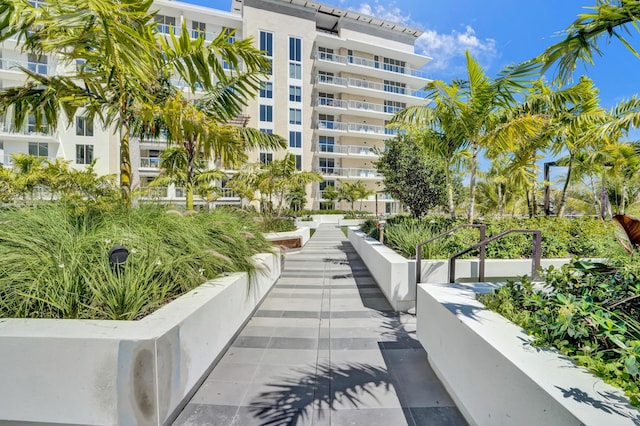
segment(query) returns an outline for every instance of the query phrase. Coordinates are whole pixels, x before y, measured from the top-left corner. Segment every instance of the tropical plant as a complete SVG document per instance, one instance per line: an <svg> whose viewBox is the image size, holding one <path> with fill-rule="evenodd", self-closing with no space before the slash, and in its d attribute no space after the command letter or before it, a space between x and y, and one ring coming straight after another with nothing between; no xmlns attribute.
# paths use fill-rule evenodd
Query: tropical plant
<svg viewBox="0 0 640 426"><path fill-rule="evenodd" d="M93 318L127 320L138 319L183 293L224 272L239 271L255 271L257 266L251 256L256 253L269 251L269 245L257 230L251 218L241 211L219 208L209 213L184 216L168 213L154 206L108 211L97 209L78 211L60 203L46 203L37 207L5 210L0 213L0 304L0 317L57 318ZM112 265L107 256L113 246L125 246L130 253L125 265Z"/></svg>
<svg viewBox="0 0 640 426"><path fill-rule="evenodd" d="M360 180L352 183L338 180L339 186L337 187L338 199L342 201L346 201L350 203L352 215L355 213L355 202L360 200L360 206L359 210L362 211L362 200L376 193L374 190L368 188L365 183Z"/></svg>
<svg viewBox="0 0 640 426"><path fill-rule="evenodd" d="M0 42L14 37L23 50L34 54L56 56L68 71L64 74L52 76L40 74L21 68L28 77L23 87L14 87L0 92L0 113L10 113L14 127L21 127L27 116L34 116L37 129L47 126L56 127L63 112L69 124L78 111L89 121L102 123L105 128L113 128L120 135L120 183L127 203L130 196L132 178L129 141L133 112L141 106L153 104L161 82L171 78L178 78L194 93L197 87L206 92L201 101L206 110L223 121L239 115L245 101L257 91L261 78L270 66L269 61L253 46L251 39L229 42L229 34L224 30L211 43L206 43L203 34L193 40L185 22L178 36L172 34L169 41L158 31L150 8L153 1L107 0L88 2L81 0L60 0L46 7L35 7L29 2L10 0L0 4ZM223 61L231 65L230 70L224 70Z"/></svg>
<svg viewBox="0 0 640 426"><path fill-rule="evenodd" d="M295 161L295 156L288 152L283 159L275 159L269 164L257 164L249 165L245 170L240 172L233 176L229 183L231 187L236 188L248 187L251 191L260 193L261 205L262 212L266 214L274 214L278 217L282 212L286 201L291 192L297 190L300 186L316 181L322 181L322 177L316 172L302 171L296 170Z"/></svg>
<svg viewBox="0 0 640 426"><path fill-rule="evenodd" d="M599 40L604 37L612 38L614 37L621 41L636 57L640 58L640 54L632 46L624 36L623 33L631 34L630 27L638 28L637 22L640 18L640 4L636 1L612 0L598 0L595 6L587 7L589 11L578 15L577 19L565 30L566 38L547 48L539 58L544 64L542 72L546 71L557 62L558 72L558 78L563 81L569 81L578 61L583 61L592 65L594 53L603 55L599 45Z"/></svg>

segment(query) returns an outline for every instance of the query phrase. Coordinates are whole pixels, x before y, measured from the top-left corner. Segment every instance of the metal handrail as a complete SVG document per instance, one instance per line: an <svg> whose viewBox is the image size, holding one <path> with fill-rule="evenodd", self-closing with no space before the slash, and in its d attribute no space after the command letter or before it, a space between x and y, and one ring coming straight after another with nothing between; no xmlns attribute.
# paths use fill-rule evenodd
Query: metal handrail
<svg viewBox="0 0 640 426"><path fill-rule="evenodd" d="M478 228L480 231L480 236L479 240L480 242L484 240L486 235L486 225L482 224L462 224L454 227L428 240L418 244L416 247L416 283L420 284L421 274L422 247L429 243L434 241L438 239L451 234L457 230L463 228ZM484 264L485 250L484 245L480 251L482 273L484 276Z"/></svg>
<svg viewBox="0 0 640 426"><path fill-rule="evenodd" d="M495 241L511 233L528 233L533 234L532 259L532 280L538 279L538 269L540 268L541 250L541 230L533 230L514 229L505 231L486 239L484 239L478 243L462 251L455 254L449 258L449 283L455 283L455 260L462 255L479 248L482 250L488 243ZM484 255L480 260L479 281L484 282Z"/></svg>

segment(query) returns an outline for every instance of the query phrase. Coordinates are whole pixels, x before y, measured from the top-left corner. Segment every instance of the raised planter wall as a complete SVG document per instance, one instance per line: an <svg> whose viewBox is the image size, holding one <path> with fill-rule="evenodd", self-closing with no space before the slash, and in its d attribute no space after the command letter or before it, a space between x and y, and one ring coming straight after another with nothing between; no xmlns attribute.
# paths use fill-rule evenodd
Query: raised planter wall
<svg viewBox="0 0 640 426"><path fill-rule="evenodd" d="M294 231L271 233L267 233L263 234L266 240L272 242L276 243L280 241L297 240L299 241L299 247L303 247L307 243L310 238L310 227L305 227L303 226Z"/></svg>
<svg viewBox="0 0 640 426"><path fill-rule="evenodd" d="M417 336L427 352L429 362L469 423L480 425L543 425L547 426L582 425L628 425L640 423L640 412L630 406L623 392L607 384L553 349L532 347L530 338L522 329L495 313L486 309L477 301L473 290L428 284L420 284L418 290Z"/></svg>
<svg viewBox="0 0 640 426"><path fill-rule="evenodd" d="M405 311L412 308L415 304L415 261L408 260L374 239L365 237L367 236L355 228L348 228L348 238L354 248L365 264L386 298L395 311Z"/></svg>
<svg viewBox="0 0 640 426"><path fill-rule="evenodd" d="M260 269L249 279L246 273L236 273L208 282L179 298L139 321L63 320L33 319L0 319L0 421L55 423L73 425L161 425L171 420L208 373L231 340L278 278L281 271L280 254L262 254L253 257Z"/></svg>

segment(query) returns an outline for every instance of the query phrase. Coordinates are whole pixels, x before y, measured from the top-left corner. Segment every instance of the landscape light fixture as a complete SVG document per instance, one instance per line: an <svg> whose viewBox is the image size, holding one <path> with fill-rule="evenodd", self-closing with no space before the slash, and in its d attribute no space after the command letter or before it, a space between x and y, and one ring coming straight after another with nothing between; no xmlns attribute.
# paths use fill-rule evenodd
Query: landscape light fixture
<svg viewBox="0 0 640 426"><path fill-rule="evenodd" d="M109 251L109 261L114 265L124 265L127 260L129 255L129 251L126 247L122 246L113 246Z"/></svg>

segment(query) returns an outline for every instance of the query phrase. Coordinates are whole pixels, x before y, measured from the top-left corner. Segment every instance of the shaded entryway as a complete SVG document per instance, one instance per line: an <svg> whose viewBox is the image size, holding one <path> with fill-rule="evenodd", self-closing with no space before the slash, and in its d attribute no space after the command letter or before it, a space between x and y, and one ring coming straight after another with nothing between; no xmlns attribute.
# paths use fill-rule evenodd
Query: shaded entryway
<svg viewBox="0 0 640 426"><path fill-rule="evenodd" d="M178 425L394 425L462 425L466 423L428 364L427 355L415 337L415 317L393 312L364 265L340 229L332 225L322 225L300 252L287 254L285 269L281 277L254 315L174 423Z"/></svg>

